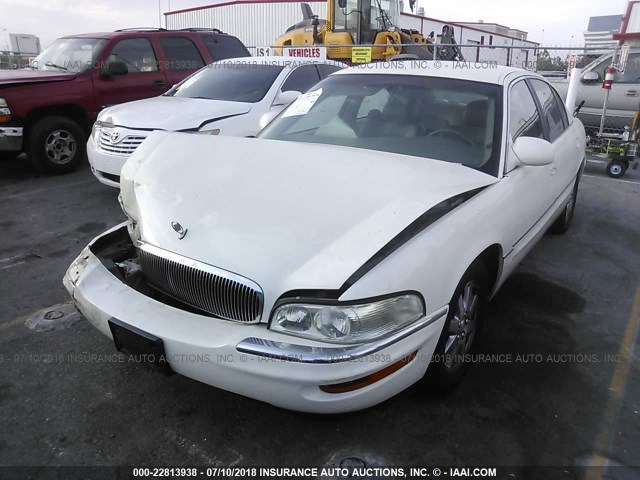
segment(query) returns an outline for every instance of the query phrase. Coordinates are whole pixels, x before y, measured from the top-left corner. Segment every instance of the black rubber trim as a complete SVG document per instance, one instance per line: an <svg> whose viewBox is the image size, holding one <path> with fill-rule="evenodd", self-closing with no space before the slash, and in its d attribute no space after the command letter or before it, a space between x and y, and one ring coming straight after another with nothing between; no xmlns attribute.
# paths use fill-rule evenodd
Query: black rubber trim
<svg viewBox="0 0 640 480"><path fill-rule="evenodd" d="M438 220L474 196L487 187L480 187L449 198L436 205L421 215L384 246L368 260L346 280L339 290L341 296L345 292L367 273L380 263L395 251Z"/></svg>

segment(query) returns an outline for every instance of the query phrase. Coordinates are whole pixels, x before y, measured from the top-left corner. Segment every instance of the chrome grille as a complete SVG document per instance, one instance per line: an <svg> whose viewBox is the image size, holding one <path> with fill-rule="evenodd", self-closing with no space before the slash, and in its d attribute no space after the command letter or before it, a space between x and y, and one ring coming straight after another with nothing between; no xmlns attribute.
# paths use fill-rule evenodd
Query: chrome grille
<svg viewBox="0 0 640 480"><path fill-rule="evenodd" d="M99 148L106 152L121 155L129 155L133 153L146 137L138 135L134 136L132 135L126 136L116 143L112 143L110 139L111 133L101 129L98 141Z"/></svg>
<svg viewBox="0 0 640 480"><path fill-rule="evenodd" d="M246 323L259 323L263 306L263 294L261 289L255 282L230 272L177 255L147 244L143 244L137 248L143 275L153 287L174 298L213 316L229 320Z"/></svg>

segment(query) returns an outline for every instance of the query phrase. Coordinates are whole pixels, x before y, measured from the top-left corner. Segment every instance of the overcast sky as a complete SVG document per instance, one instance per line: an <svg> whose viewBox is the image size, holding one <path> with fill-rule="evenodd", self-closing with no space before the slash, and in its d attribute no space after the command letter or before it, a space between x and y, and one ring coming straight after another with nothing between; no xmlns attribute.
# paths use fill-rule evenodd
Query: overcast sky
<svg viewBox="0 0 640 480"><path fill-rule="evenodd" d="M8 33L30 33L40 37L43 48L56 38L67 34L106 31L135 26L157 26L159 22L158 8L159 2L164 13L170 4L172 10L216 3L214 0L0 0L0 49L4 49L8 41ZM418 5L424 7L426 16L449 21L479 21L498 23L529 32L529 39L549 45L579 45L583 42L582 32L586 29L589 16L625 13L626 0L483 0L461 0L451 1L418 0ZM409 1L405 0L405 10Z"/></svg>

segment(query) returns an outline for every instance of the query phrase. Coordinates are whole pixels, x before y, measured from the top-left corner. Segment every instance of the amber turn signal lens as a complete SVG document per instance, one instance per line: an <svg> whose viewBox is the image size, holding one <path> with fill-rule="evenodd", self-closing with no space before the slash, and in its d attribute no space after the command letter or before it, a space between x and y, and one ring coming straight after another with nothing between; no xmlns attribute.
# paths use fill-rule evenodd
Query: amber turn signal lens
<svg viewBox="0 0 640 480"><path fill-rule="evenodd" d="M399 370L411 362L417 355L418 351L415 351L383 369L361 378L343 383L327 385L320 385L319 387L323 392L335 394L340 393L344 393L360 389L379 381Z"/></svg>
<svg viewBox="0 0 640 480"><path fill-rule="evenodd" d="M0 123L5 123L10 121L11 119L11 115L0 115Z"/></svg>

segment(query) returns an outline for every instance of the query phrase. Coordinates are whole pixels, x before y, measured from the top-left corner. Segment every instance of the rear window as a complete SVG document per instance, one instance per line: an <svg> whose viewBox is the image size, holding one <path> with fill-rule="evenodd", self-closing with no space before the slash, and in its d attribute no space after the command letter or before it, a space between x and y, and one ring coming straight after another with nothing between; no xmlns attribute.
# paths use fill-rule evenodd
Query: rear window
<svg viewBox="0 0 640 480"><path fill-rule="evenodd" d="M166 61L165 68L169 70L194 70L204 66L204 62L196 46L190 39L183 37L174 37L160 36L160 43L165 54Z"/></svg>
<svg viewBox="0 0 640 480"><path fill-rule="evenodd" d="M202 35L201 38L206 48L214 61L217 61L229 58L244 57L250 56L250 54L244 45L236 38L232 36L222 35Z"/></svg>

